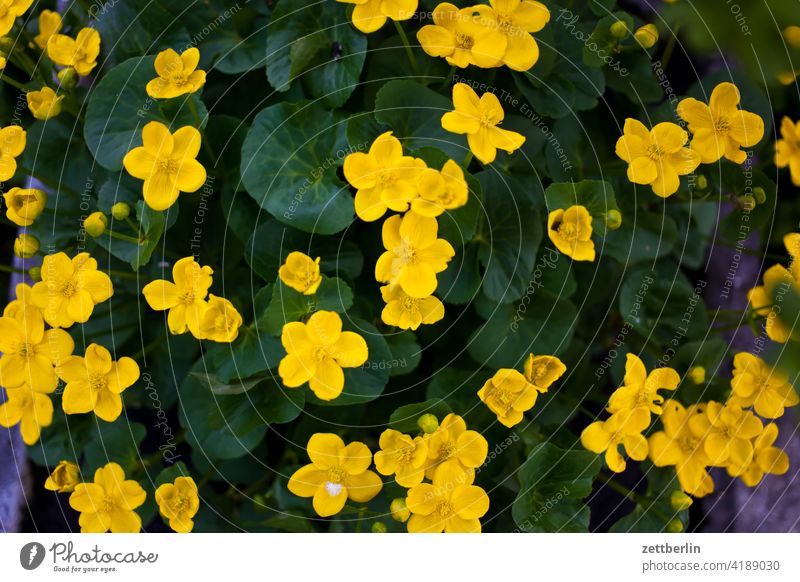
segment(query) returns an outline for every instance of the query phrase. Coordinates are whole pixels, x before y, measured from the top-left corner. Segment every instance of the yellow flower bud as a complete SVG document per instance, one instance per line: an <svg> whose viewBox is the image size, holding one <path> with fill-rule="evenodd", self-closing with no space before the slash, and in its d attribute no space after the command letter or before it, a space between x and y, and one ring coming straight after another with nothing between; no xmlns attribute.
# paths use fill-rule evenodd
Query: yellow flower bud
<svg viewBox="0 0 800 582"><path fill-rule="evenodd" d="M643 48L648 49L654 46L658 42L659 36L658 30L654 24L646 24L635 31L634 36L636 40Z"/></svg>
<svg viewBox="0 0 800 582"><path fill-rule="evenodd" d="M42 279L41 274L41 267L37 266L31 267L28 271L28 275L34 282L38 282Z"/></svg>
<svg viewBox="0 0 800 582"><path fill-rule="evenodd" d="M791 25L786 27L783 31L783 35L786 42L795 48L800 48L800 26Z"/></svg>
<svg viewBox="0 0 800 582"><path fill-rule="evenodd" d="M753 189L753 195L755 199L757 204L763 204L766 200L766 194L765 190L761 187L757 187Z"/></svg>
<svg viewBox="0 0 800 582"><path fill-rule="evenodd" d="M705 382L706 376L706 372L704 367L700 366L694 366L687 371L687 377L695 384L701 384Z"/></svg>
<svg viewBox="0 0 800 582"><path fill-rule="evenodd" d="M679 519L673 519L668 523L666 528L668 533L679 533L683 531L684 527L682 521Z"/></svg>
<svg viewBox="0 0 800 582"><path fill-rule="evenodd" d="M745 212L750 212L755 208L756 204L756 200L754 196L747 194L748 195L743 195L738 198L739 203L742 208Z"/></svg>
<svg viewBox="0 0 800 582"><path fill-rule="evenodd" d="M626 23L620 20L619 20L610 25L610 31L612 36L618 39L625 39L629 34L629 30Z"/></svg>
<svg viewBox="0 0 800 582"><path fill-rule="evenodd" d="M111 213L115 220L125 220L130 214L131 207L127 203L123 202L119 202L112 206Z"/></svg>
<svg viewBox="0 0 800 582"><path fill-rule="evenodd" d="M672 508L676 511L680 511L687 510L693 503L693 499L681 490L676 490L671 493L670 498L670 503Z"/></svg>
<svg viewBox="0 0 800 582"><path fill-rule="evenodd" d="M781 85L787 86L793 84L799 72L791 71L782 71L777 74L777 79Z"/></svg>
<svg viewBox="0 0 800 582"><path fill-rule="evenodd" d="M703 175L702 174L697 177L696 182L697 189L702 190L706 190L708 186L708 182L707 178Z"/></svg>
<svg viewBox="0 0 800 582"><path fill-rule="evenodd" d="M371 527L372 534L373 533L387 533L388 529L385 523L378 521L379 522L374 522Z"/></svg>
<svg viewBox="0 0 800 582"><path fill-rule="evenodd" d="M101 212L94 212L84 220L84 228L87 234L92 237L98 237L105 233L108 225L108 218Z"/></svg>
<svg viewBox="0 0 800 582"><path fill-rule="evenodd" d="M39 120L47 120L58 115L62 109L61 101L65 98L63 95L58 96L50 87L44 87L40 90L36 91L29 91L26 96L29 109L34 117Z"/></svg>
<svg viewBox="0 0 800 582"><path fill-rule="evenodd" d="M76 485L81 482L79 466L72 462L61 460L51 474L47 479L45 483L45 488L52 491L56 491L60 493L68 493L73 491Z"/></svg>
<svg viewBox="0 0 800 582"><path fill-rule="evenodd" d="M37 237L29 234L20 234L14 242L14 252L17 257L25 259L30 258L36 254L40 247L40 243Z"/></svg>
<svg viewBox="0 0 800 582"><path fill-rule="evenodd" d="M79 81L79 76L75 69L70 67L58 71L57 75L61 87L68 90L76 87Z"/></svg>
<svg viewBox="0 0 800 582"><path fill-rule="evenodd" d="M606 225L609 230L615 230L621 227L622 221L622 216L620 212L616 209L612 209L607 212L606 217Z"/></svg>
<svg viewBox="0 0 800 582"><path fill-rule="evenodd" d="M15 45L15 40L8 36L2 36L0 39L0 49L3 53L8 54L11 52Z"/></svg>
<svg viewBox="0 0 800 582"><path fill-rule="evenodd" d="M0 70L2 70L6 67L7 61L6 55L0 53Z"/></svg>
<svg viewBox="0 0 800 582"><path fill-rule="evenodd" d="M407 506L404 498L395 498L390 505L390 510L392 518L397 522L404 523L410 518L410 512Z"/></svg>
<svg viewBox="0 0 800 582"><path fill-rule="evenodd" d="M44 191L36 189L25 189L14 187L2 195L6 205L6 217L15 224L19 226L30 226L45 208L47 201L47 195Z"/></svg>
<svg viewBox="0 0 800 582"><path fill-rule="evenodd" d="M436 431L439 427L439 422L436 416L432 414L428 413L421 416L418 420L418 425L421 430L427 434L431 434Z"/></svg>

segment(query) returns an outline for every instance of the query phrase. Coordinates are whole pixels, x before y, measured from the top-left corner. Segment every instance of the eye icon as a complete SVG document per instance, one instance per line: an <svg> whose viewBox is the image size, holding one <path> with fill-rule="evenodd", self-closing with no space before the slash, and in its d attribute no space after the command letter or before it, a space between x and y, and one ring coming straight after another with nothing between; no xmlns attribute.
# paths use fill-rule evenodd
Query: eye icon
<svg viewBox="0 0 800 582"><path fill-rule="evenodd" d="M30 542L23 546L20 552L20 562L23 568L27 570L33 570L39 567L42 563L45 557L46 553L44 546L37 542Z"/></svg>

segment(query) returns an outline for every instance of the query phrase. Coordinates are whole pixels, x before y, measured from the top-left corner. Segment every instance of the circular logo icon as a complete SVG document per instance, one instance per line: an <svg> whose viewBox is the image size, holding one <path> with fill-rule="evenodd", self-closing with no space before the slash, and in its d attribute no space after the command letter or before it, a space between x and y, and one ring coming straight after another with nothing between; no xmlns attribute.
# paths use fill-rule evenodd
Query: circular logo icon
<svg viewBox="0 0 800 582"><path fill-rule="evenodd" d="M45 558L46 552L44 546L37 542L30 542L23 546L20 552L20 562L23 568L27 570L33 570L40 566Z"/></svg>

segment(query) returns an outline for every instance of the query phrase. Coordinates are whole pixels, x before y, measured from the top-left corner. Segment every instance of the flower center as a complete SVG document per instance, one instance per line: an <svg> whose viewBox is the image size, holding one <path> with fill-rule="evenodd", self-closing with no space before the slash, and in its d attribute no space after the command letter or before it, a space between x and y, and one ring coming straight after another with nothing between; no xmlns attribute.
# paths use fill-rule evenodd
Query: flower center
<svg viewBox="0 0 800 582"><path fill-rule="evenodd" d="M402 307L404 311L409 312L416 311L418 303L421 300L407 296L401 300Z"/></svg>
<svg viewBox="0 0 800 582"><path fill-rule="evenodd" d="M444 461L448 460L454 456L456 452L456 448L454 444L450 441L449 441L441 445L439 452L439 460Z"/></svg>
<svg viewBox="0 0 800 582"><path fill-rule="evenodd" d="M400 261L402 265L411 264L415 263L417 260L417 252L413 245L404 240L399 246L395 248L394 253Z"/></svg>
<svg viewBox="0 0 800 582"><path fill-rule="evenodd" d="M391 187L396 181L395 173L390 170L384 170L379 173L378 181L381 187L386 188Z"/></svg>
<svg viewBox="0 0 800 582"><path fill-rule="evenodd" d="M102 511L107 513L112 511L116 509L117 504L114 498L110 496L105 496L101 505L102 507Z"/></svg>
<svg viewBox="0 0 800 582"><path fill-rule="evenodd" d="M533 375L535 379L539 379L544 376L547 370L547 366L543 364L538 366L535 370Z"/></svg>
<svg viewBox="0 0 800 582"><path fill-rule="evenodd" d="M76 283L72 280L69 280L62 286L61 291L65 297L70 298L76 294L78 290Z"/></svg>
<svg viewBox="0 0 800 582"><path fill-rule="evenodd" d="M192 305L196 300L195 294L193 290L188 290L180 295L179 300L183 303L187 305Z"/></svg>
<svg viewBox="0 0 800 582"><path fill-rule="evenodd" d="M33 344L26 342L22 342L18 344L15 350L17 354L24 358L29 358L33 356L35 352Z"/></svg>
<svg viewBox="0 0 800 582"><path fill-rule="evenodd" d="M27 193L26 195L21 195L15 196L12 200L12 207L18 212L30 204L36 204L36 197Z"/></svg>
<svg viewBox="0 0 800 582"><path fill-rule="evenodd" d="M398 465L406 465L411 463L413 454L413 447L404 447L398 451L397 456L397 461Z"/></svg>
<svg viewBox="0 0 800 582"><path fill-rule="evenodd" d="M441 517L445 518L449 516L453 513L453 507L448 501L444 500L439 500L436 505L436 511Z"/></svg>
<svg viewBox="0 0 800 582"><path fill-rule="evenodd" d="M570 223L561 223L557 228L557 230L562 237L569 241L575 241L578 236L578 231L574 224Z"/></svg>
<svg viewBox="0 0 800 582"><path fill-rule="evenodd" d="M93 373L89 377L89 382L90 386L93 391L102 391L107 389L108 383L107 379L105 375Z"/></svg>
<svg viewBox="0 0 800 582"><path fill-rule="evenodd" d="M161 173L172 174L176 174L178 170L178 165L176 161L171 158L161 158L158 162L158 168Z"/></svg>
<svg viewBox="0 0 800 582"><path fill-rule="evenodd" d="M655 144L651 144L648 148L648 157L652 160L657 160L661 158L664 154L664 150Z"/></svg>
<svg viewBox="0 0 800 582"><path fill-rule="evenodd" d="M471 50L474 45L474 38L461 32L456 33L455 43L457 48L464 50Z"/></svg>
<svg viewBox="0 0 800 582"><path fill-rule="evenodd" d="M502 388L496 388L494 392L494 396L496 401L507 410L513 402L513 393L501 387Z"/></svg>
<svg viewBox="0 0 800 582"><path fill-rule="evenodd" d="M715 120L714 126L717 133L723 134L728 132L730 128L730 122L727 117L721 116Z"/></svg>
<svg viewBox="0 0 800 582"><path fill-rule="evenodd" d="M339 495L346 484L346 480L347 474L343 468L339 466L329 468L326 482L324 486L330 496L335 497Z"/></svg>

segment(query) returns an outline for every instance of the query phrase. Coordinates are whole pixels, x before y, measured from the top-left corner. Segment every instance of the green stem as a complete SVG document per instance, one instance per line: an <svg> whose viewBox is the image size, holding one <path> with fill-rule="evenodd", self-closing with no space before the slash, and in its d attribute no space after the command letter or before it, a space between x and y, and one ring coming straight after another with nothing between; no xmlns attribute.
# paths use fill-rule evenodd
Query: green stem
<svg viewBox="0 0 800 582"><path fill-rule="evenodd" d="M112 230L108 230L107 233L110 237L135 244L138 246L142 245L144 243L141 239L118 233Z"/></svg>
<svg viewBox="0 0 800 582"><path fill-rule="evenodd" d="M356 526L355 533L361 533L362 530L364 514L367 509L367 507L361 507L358 511L358 521Z"/></svg>
<svg viewBox="0 0 800 582"><path fill-rule="evenodd" d="M145 346L138 352L131 357L136 360L140 360L144 358L144 356L152 351L152 350L161 345L163 338L159 335L153 340Z"/></svg>
<svg viewBox="0 0 800 582"><path fill-rule="evenodd" d="M191 113L197 124L197 128L201 135L202 145L210 159L212 166L216 167L217 160L216 156L212 148L205 132L202 126L202 121L200 118L197 108L191 95L189 95L187 99Z"/></svg>
<svg viewBox="0 0 800 582"><path fill-rule="evenodd" d="M467 171L473 159L474 153L470 150L465 157L464 161L462 162L462 166L463 166Z"/></svg>
<svg viewBox="0 0 800 582"><path fill-rule="evenodd" d="M130 217L131 216L127 216L124 220L131 228L135 233L140 234L141 230L139 225L134 222L133 221Z"/></svg>
<svg viewBox="0 0 800 582"><path fill-rule="evenodd" d="M598 473L597 479L610 488L636 504L640 500L640 496L635 492L612 480L611 478L607 477L601 473Z"/></svg>
<svg viewBox="0 0 800 582"><path fill-rule="evenodd" d="M27 93L27 89L22 84L8 76L8 75L4 73L0 76L0 80L18 89L23 92Z"/></svg>
<svg viewBox="0 0 800 582"><path fill-rule="evenodd" d="M393 21L396 29L402 41L413 72L415 76L420 76L420 69L417 60L405 31L400 21Z"/></svg>
<svg viewBox="0 0 800 582"><path fill-rule="evenodd" d="M676 43L677 39L677 35L682 25L677 24L672 32L672 34L670 37L661 59L661 69L666 70L674 50Z"/></svg>
<svg viewBox="0 0 800 582"><path fill-rule="evenodd" d="M452 66L447 77L445 79L440 88L442 90L446 89L451 83L454 77L457 67L453 66Z"/></svg>
<svg viewBox="0 0 800 582"><path fill-rule="evenodd" d="M27 272L28 271L0 264L0 272L12 273L21 274L26 274Z"/></svg>

